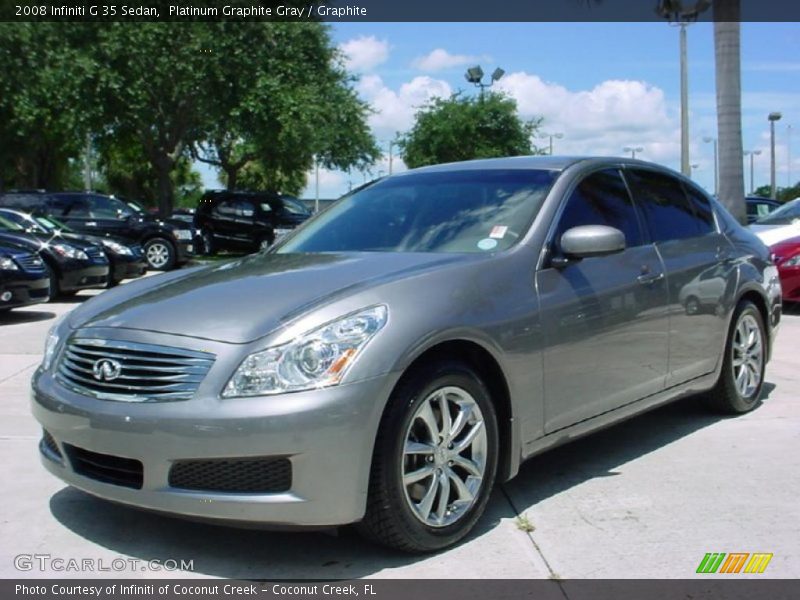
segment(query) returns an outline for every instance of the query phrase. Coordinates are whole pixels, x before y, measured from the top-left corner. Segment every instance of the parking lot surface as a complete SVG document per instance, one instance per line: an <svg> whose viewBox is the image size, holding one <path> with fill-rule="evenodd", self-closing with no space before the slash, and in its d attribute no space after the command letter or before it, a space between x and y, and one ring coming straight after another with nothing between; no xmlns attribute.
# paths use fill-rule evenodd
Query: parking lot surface
<svg viewBox="0 0 800 600"><path fill-rule="evenodd" d="M4 506L0 542L0 577L215 577L271 579L388 577L393 578L680 578L693 577L706 552L766 552L774 555L762 577L800 578L800 405L797 392L800 386L800 309L787 310L766 377L763 405L750 414L729 419L708 413L696 399L683 400L525 462L517 479L496 489L487 514L466 542L447 552L426 556L407 556L368 544L348 529L326 532L269 532L195 523L114 505L65 486L40 467L37 447L41 431L29 412L29 379L40 361L45 335L53 320L97 292L84 292L67 301L41 305L0 315L0 436L2 452ZM143 565L148 561L191 561L192 570L170 572ZM68 570L69 559L88 560L94 570ZM29 555L48 555L48 559L25 560Z"/></svg>

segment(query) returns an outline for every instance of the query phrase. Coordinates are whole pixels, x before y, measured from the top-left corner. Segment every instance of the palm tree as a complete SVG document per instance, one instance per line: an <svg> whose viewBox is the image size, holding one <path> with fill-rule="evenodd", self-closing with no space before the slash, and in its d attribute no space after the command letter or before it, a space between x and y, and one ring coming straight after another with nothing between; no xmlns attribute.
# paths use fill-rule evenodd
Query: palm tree
<svg viewBox="0 0 800 600"><path fill-rule="evenodd" d="M713 6L717 112L719 151L719 199L740 222L746 223L746 209L744 195L745 184L744 179L741 104L740 41L740 0L714 0Z"/></svg>
<svg viewBox="0 0 800 600"><path fill-rule="evenodd" d="M691 8L684 9L682 0L659 0L656 11L662 16L676 22L694 21L698 15L713 5L718 142L719 182L718 196L723 205L742 223L746 222L741 114L740 35L740 0L697 0Z"/></svg>

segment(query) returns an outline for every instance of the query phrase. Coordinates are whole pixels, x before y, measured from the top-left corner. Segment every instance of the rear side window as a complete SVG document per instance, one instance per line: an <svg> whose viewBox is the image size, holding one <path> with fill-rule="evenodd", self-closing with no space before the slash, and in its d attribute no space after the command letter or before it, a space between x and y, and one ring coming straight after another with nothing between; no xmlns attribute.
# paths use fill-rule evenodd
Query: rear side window
<svg viewBox="0 0 800 600"><path fill-rule="evenodd" d="M684 183L684 189L695 214L696 219L700 222L700 227L703 234L714 232L716 228L714 220L713 212L710 201L705 194L694 186Z"/></svg>
<svg viewBox="0 0 800 600"><path fill-rule="evenodd" d="M658 242L690 238L704 235L713 230L713 219L710 212L710 205L705 213L699 214L685 192L679 179L658 172L636 169L626 170L626 177L653 241ZM704 200L705 205L709 202Z"/></svg>
<svg viewBox="0 0 800 600"><path fill-rule="evenodd" d="M589 175L579 183L569 198L561 216L555 239L560 240L562 234L571 228L586 225L604 225L616 228L624 233L627 247L634 247L644 243L636 212L622 177L617 170L606 170Z"/></svg>

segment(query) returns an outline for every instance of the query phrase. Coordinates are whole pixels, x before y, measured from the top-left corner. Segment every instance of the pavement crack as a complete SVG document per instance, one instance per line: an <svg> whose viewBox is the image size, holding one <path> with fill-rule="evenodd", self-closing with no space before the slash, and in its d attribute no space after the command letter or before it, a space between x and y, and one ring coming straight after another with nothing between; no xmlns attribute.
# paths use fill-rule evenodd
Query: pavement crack
<svg viewBox="0 0 800 600"><path fill-rule="evenodd" d="M523 532L528 538L536 551L541 558L547 569L549 574L549 579L555 581L561 593L566 600L569 600L569 596L564 588L561 578L554 570L545 556L542 550L533 537L533 532ZM514 502L505 485L501 484L499 487L501 491L517 517L521 516L521 512Z"/></svg>
<svg viewBox="0 0 800 600"><path fill-rule="evenodd" d="M34 362L11 374L1 379L0 380L0 384L1 384L7 381L29 369L36 366L40 360Z"/></svg>

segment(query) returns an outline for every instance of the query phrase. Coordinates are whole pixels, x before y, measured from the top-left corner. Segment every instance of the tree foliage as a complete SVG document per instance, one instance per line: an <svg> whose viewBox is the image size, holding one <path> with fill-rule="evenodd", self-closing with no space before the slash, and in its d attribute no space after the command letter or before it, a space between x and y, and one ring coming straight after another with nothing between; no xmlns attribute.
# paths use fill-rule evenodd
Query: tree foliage
<svg viewBox="0 0 800 600"><path fill-rule="evenodd" d="M399 143L405 163L412 168L428 165L481 158L525 155L544 153L532 145L531 139L539 127L541 119L525 121L519 117L515 100L499 93L488 93L475 97L457 93L446 99L435 98L417 112L415 124L409 133L401 137Z"/></svg>
<svg viewBox="0 0 800 600"><path fill-rule="evenodd" d="M111 190L147 200L156 199L161 212L170 214L178 187L194 185L190 160L199 159L217 168L230 187L237 187L240 174L247 174L250 182L301 188L315 157L325 166L344 168L372 163L380 153L367 126L368 107L357 98L325 25L320 23L236 22L150 23L107 22L103 23L8 23L0 25L0 186L59 188L74 177L88 139L99 155L102 178Z"/></svg>
<svg viewBox="0 0 800 600"><path fill-rule="evenodd" d="M790 187L777 188L776 199L780 202L786 202L800 197L800 180ZM771 185L764 185L755 189L753 195L771 199Z"/></svg>

